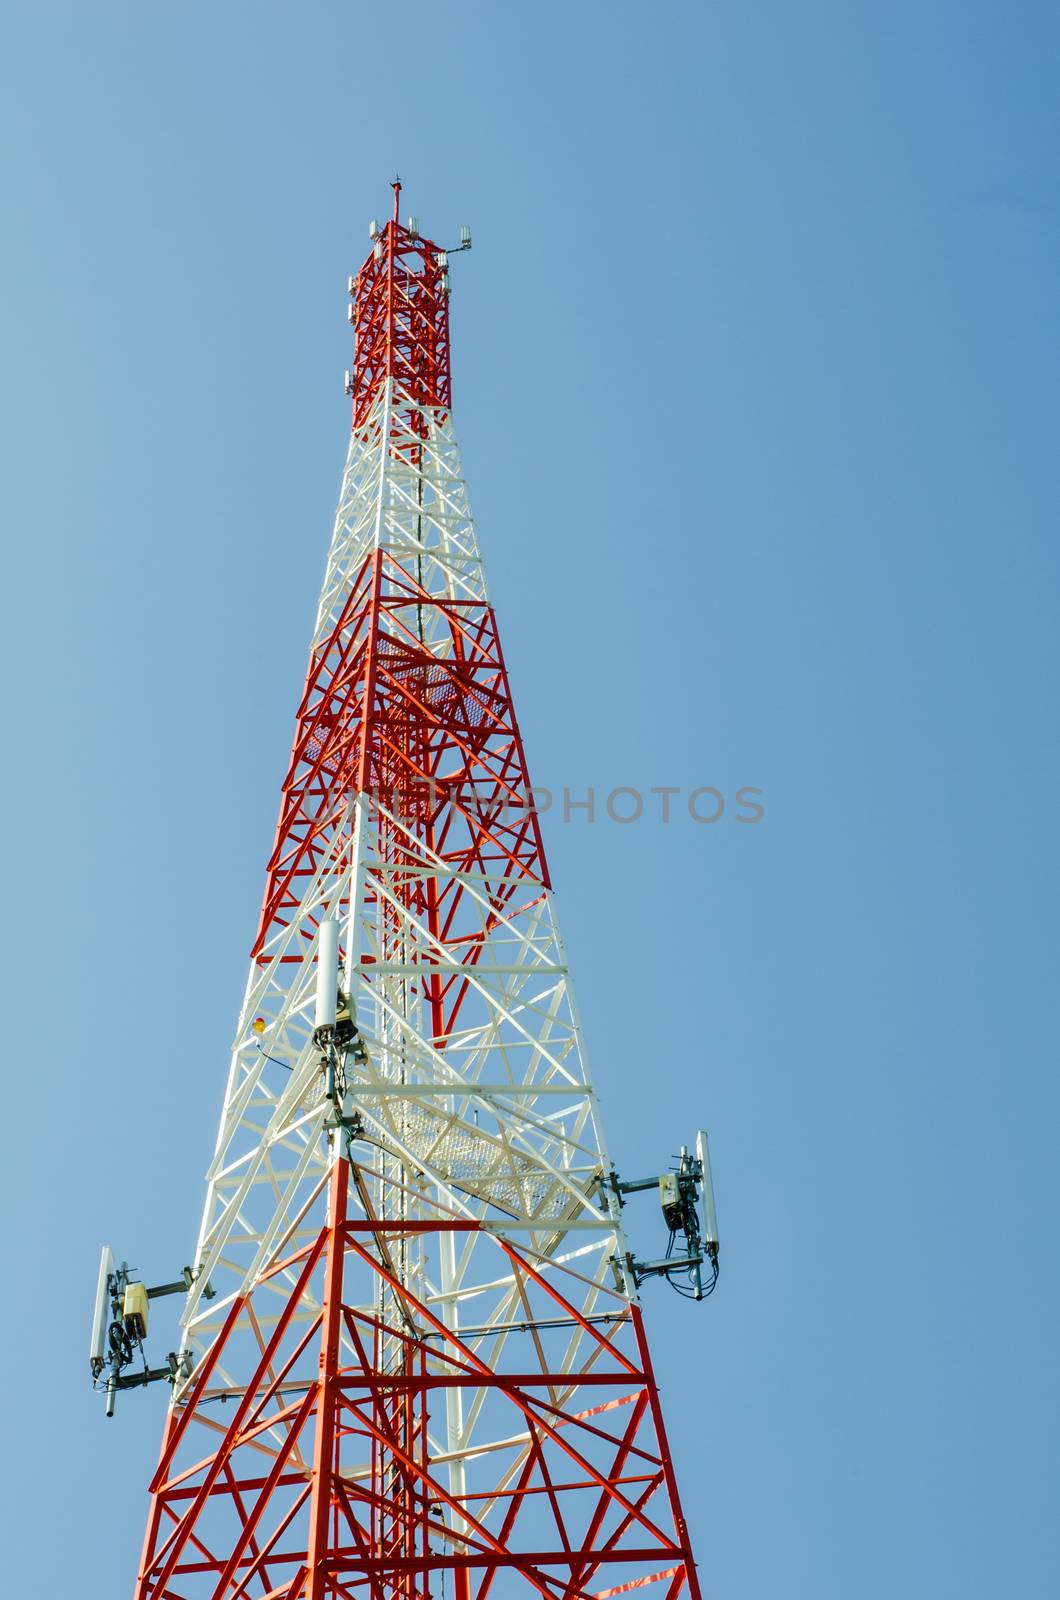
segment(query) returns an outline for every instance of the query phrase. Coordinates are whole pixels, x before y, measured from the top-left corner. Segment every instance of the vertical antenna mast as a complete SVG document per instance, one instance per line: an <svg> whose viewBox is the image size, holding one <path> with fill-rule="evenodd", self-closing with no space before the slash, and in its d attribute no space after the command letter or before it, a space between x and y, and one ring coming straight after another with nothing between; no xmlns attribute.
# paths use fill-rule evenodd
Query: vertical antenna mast
<svg viewBox="0 0 1060 1600"><path fill-rule="evenodd" d="M449 253L399 217L401 181L393 181L394 210L350 287L354 342L351 439L229 1073L182 1329L136 1590L137 1600L508 1600L520 1595L599 1600L645 1586L661 1600L700 1599L621 1220L622 1193L603 1142L496 619L489 601L450 411ZM664 1189L676 1228L689 1216L695 1171L684 1156L680 1181ZM106 1300L93 1325L93 1361L102 1363Z"/></svg>

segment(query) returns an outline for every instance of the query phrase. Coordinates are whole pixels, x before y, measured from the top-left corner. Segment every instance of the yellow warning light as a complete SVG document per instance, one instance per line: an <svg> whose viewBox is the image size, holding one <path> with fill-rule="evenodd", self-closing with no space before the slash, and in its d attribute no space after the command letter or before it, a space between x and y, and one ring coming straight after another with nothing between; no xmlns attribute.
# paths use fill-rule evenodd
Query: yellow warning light
<svg viewBox="0 0 1060 1600"><path fill-rule="evenodd" d="M252 1031L259 1036L264 1033L266 1026L265 1019L259 1016L254 1019L252 1023Z"/></svg>

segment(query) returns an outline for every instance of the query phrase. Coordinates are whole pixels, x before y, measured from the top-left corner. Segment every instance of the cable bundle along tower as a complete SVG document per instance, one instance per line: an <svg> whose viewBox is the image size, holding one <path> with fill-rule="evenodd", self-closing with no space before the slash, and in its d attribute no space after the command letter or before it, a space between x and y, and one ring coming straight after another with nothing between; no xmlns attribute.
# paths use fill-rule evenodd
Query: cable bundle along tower
<svg viewBox="0 0 1060 1600"><path fill-rule="evenodd" d="M393 211L351 287L353 429L207 1189L194 1270L156 1291L130 1281L105 1252L92 1366L113 1392L162 1374L173 1384L135 1590L136 1600L507 1600L534 1593L557 1600L601 1600L639 1587L663 1600L700 1596L637 1297L640 1279L682 1261L641 1265L627 1250L620 1214L627 1186L618 1183L603 1141L495 615L490 605L451 416L448 253L398 218L398 184ZM145 1330L149 1296L183 1292L180 1347L160 1371L122 1373ZM689 1282L717 1245L680 1208L704 1186L705 1149L664 1180L664 1212L685 1227Z"/></svg>

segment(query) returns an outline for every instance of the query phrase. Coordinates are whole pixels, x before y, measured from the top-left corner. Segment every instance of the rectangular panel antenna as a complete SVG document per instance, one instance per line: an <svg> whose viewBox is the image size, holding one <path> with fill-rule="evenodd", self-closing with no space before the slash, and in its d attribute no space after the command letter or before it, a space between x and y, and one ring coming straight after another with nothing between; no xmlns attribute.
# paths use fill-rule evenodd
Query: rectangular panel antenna
<svg viewBox="0 0 1060 1600"><path fill-rule="evenodd" d="M319 932L315 1017L315 1029L325 1027L334 1029L336 1023L338 978L338 923L330 918L321 922Z"/></svg>
<svg viewBox="0 0 1060 1600"><path fill-rule="evenodd" d="M114 1267L113 1254L109 1245L102 1248L93 1317L91 1350L90 1357L94 1376L103 1366L105 1359L105 1345L110 1309L109 1304L108 1281Z"/></svg>
<svg viewBox="0 0 1060 1600"><path fill-rule="evenodd" d="M709 1255L716 1255L719 1243L715 1203L708 1146L708 1136L706 1130L700 1130L696 1137L696 1153L701 1166L701 1197L704 1221L704 1231L703 1242Z"/></svg>

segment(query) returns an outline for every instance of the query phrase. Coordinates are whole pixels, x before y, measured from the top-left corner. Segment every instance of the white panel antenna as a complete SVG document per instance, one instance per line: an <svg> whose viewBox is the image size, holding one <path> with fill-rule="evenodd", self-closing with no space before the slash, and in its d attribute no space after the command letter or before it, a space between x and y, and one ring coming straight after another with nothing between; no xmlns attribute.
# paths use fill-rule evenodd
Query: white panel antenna
<svg viewBox="0 0 1060 1600"><path fill-rule="evenodd" d="M328 1028L334 1030L337 1017L338 966L338 923L330 918L320 922L316 982L315 1029Z"/></svg>
<svg viewBox="0 0 1060 1600"><path fill-rule="evenodd" d="M709 1255L713 1258L718 1254L719 1243L715 1202L709 1156L708 1137L706 1130L700 1130L696 1137L696 1154L701 1167L701 1198L704 1221L703 1243Z"/></svg>
<svg viewBox="0 0 1060 1600"><path fill-rule="evenodd" d="M110 1310L109 1297L109 1280L114 1268L113 1252L108 1245L102 1249L93 1317L90 1358L94 1378L105 1364L105 1347Z"/></svg>

